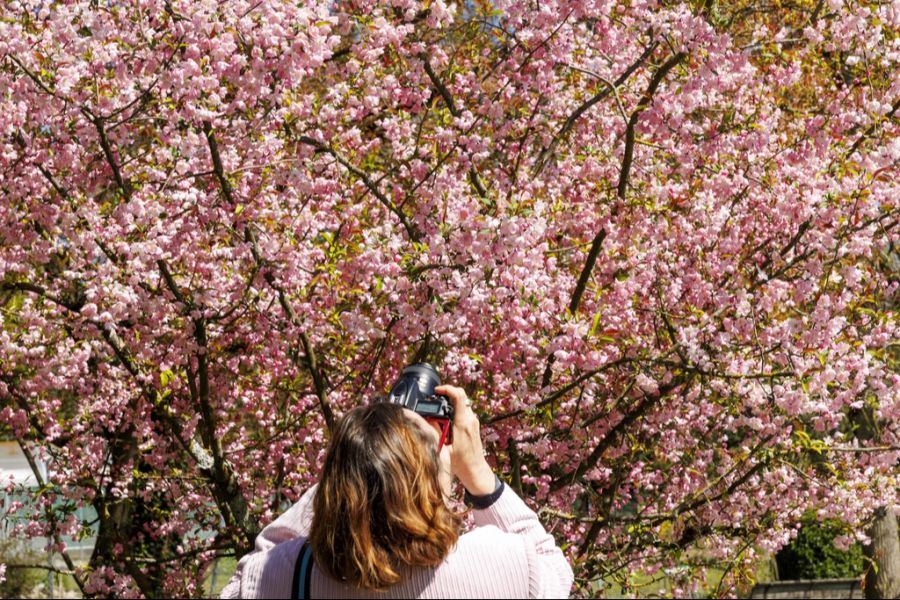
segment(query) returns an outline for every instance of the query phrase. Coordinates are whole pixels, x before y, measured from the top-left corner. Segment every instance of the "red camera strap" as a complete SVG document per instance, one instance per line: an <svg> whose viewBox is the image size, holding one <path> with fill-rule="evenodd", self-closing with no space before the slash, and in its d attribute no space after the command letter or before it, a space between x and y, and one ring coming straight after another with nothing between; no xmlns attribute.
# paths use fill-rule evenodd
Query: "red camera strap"
<svg viewBox="0 0 900 600"><path fill-rule="evenodd" d="M449 419L433 419L432 422L439 423L441 427L441 433L439 442L438 447L438 452L440 452L444 444L449 440L452 423Z"/></svg>

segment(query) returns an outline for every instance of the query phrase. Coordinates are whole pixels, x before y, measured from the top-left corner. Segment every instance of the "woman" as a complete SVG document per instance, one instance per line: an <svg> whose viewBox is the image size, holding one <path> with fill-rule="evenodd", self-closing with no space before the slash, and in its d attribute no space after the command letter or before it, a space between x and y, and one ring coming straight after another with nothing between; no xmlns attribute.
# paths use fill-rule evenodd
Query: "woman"
<svg viewBox="0 0 900 600"><path fill-rule="evenodd" d="M450 397L454 408L452 444L438 451L439 433L419 415L396 404L381 403L357 408L345 414L333 432L319 484L307 492L294 506L263 530L256 541L256 550L239 562L236 572L222 593L223 598L275 598L307 593L312 598L481 598L566 597L574 577L564 554L524 502L495 476L484 457L479 423L462 388L441 385L434 390ZM452 484L451 474L459 479L466 490L466 501L473 509L475 528L459 536L461 518L444 503ZM310 568L302 557L311 555ZM296 582L306 580L305 588Z"/></svg>

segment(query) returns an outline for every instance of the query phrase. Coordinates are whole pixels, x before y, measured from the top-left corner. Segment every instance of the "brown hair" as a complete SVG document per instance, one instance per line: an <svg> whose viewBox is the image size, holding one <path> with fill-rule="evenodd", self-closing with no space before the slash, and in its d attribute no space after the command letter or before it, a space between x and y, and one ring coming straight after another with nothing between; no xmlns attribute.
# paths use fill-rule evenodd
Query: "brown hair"
<svg viewBox="0 0 900 600"><path fill-rule="evenodd" d="M435 442L406 416L402 407L395 404L377 403L351 410L338 422L328 449L319 485L314 498L314 513L309 539L316 565L331 577L370 590L382 590L401 581L400 569L403 565L433 567L441 563L458 539L461 519L445 505L438 477L440 466Z"/></svg>

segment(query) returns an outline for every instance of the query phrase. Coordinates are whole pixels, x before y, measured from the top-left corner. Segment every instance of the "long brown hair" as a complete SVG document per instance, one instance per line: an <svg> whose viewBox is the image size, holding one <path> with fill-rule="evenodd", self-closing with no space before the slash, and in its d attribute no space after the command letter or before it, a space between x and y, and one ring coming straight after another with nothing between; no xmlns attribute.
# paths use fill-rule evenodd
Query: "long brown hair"
<svg viewBox="0 0 900 600"><path fill-rule="evenodd" d="M441 563L458 539L461 519L445 505L438 477L440 467L435 441L412 422L399 404L376 403L350 410L335 427L314 500L314 512L309 539L317 566L331 577L370 590L382 590L401 581L401 566L432 567Z"/></svg>

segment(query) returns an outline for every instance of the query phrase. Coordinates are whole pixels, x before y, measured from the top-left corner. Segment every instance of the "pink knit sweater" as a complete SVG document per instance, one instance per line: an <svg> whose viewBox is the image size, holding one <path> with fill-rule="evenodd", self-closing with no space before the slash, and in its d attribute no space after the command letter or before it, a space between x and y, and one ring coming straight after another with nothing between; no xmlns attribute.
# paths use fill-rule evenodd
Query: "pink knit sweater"
<svg viewBox="0 0 900 600"><path fill-rule="evenodd" d="M532 510L507 486L499 499L489 509L473 510L475 527L461 536L442 564L435 568L407 568L403 581L382 593L374 593L331 579L314 566L309 594L314 598L561 598L568 596L573 580L573 572L565 557ZM241 559L232 578L222 592L221 598L290 598L295 560L309 531L314 486L297 503L263 530L256 540L255 551Z"/></svg>

